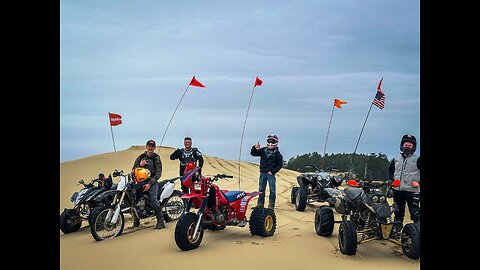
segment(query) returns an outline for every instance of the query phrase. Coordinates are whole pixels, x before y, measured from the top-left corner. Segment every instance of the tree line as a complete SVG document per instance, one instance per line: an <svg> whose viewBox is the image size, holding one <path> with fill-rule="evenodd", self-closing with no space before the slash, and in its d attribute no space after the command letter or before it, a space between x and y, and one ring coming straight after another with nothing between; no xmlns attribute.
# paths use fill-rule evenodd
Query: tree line
<svg viewBox="0 0 480 270"><path fill-rule="evenodd" d="M308 153L290 158L286 163L285 168L301 172L307 172L313 170L303 167L308 164L312 164L319 168L326 170L333 168L337 169L347 178L378 180L388 180L388 167L390 162L385 154L379 153L372 153L368 154L358 153L352 154L354 153L329 154L328 153L323 156L316 152ZM350 172L350 165L353 157L353 165L351 169L351 175Z"/></svg>

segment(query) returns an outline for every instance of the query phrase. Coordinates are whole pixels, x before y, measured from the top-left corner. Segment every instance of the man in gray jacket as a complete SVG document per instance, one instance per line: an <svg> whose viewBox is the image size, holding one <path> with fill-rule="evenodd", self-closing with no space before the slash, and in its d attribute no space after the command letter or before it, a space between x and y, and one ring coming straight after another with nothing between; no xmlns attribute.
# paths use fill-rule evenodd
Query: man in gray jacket
<svg viewBox="0 0 480 270"><path fill-rule="evenodd" d="M389 168L389 180L400 180L400 186L393 189L393 198L397 205L399 210L394 212L394 220L403 223L405 212L405 204L407 204L409 209L410 217L413 222L420 222L420 156L414 154L417 144L416 139L413 135L407 134L402 137L400 145L401 154L392 159Z"/></svg>

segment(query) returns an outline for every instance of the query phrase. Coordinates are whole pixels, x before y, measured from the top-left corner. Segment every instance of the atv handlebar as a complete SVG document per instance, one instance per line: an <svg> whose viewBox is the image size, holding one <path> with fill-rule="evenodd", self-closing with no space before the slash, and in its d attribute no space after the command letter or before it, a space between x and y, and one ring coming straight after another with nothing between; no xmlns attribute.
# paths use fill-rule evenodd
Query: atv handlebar
<svg viewBox="0 0 480 270"><path fill-rule="evenodd" d="M364 180L360 180L359 182L359 186L363 188L377 188L381 187L385 185L391 185L391 181L390 180L382 181Z"/></svg>
<svg viewBox="0 0 480 270"><path fill-rule="evenodd" d="M98 179L94 179L89 182L90 183L84 183L86 182L82 179L80 179L77 185L77 186L81 184L85 186L83 187L93 187L93 184L96 182L101 183L101 180L97 178Z"/></svg>
<svg viewBox="0 0 480 270"><path fill-rule="evenodd" d="M122 176L123 175L124 176L123 170L119 171L116 169L115 169L112 175L114 176L112 177Z"/></svg>
<svg viewBox="0 0 480 270"><path fill-rule="evenodd" d="M216 174L218 175L214 175L212 178L213 181L218 181L218 179L225 178L232 178L234 177L229 175L223 174Z"/></svg>
<svg viewBox="0 0 480 270"><path fill-rule="evenodd" d="M312 168L316 170L318 172L328 172L330 171L336 172L340 171L332 166L329 167L325 170L319 168L312 164L308 164L303 166L306 168Z"/></svg>

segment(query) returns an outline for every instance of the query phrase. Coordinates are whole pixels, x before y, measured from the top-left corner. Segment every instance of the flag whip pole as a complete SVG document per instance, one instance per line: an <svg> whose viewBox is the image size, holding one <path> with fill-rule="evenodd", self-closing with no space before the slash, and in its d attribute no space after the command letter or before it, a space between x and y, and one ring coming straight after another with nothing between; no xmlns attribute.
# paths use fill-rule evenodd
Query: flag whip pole
<svg viewBox="0 0 480 270"><path fill-rule="evenodd" d="M241 163L240 165L241 158L242 146L244 135L245 128L248 115L249 110L251 105L251 102L253 97L255 86L255 84L253 88L252 87L252 92L250 98L250 99L247 110L242 131L242 133L240 145L239 157L239 161L238 166L239 164L238 171L239 177L238 175L239 181L238 180L239 187L239 191L240 189L240 171Z"/></svg>
<svg viewBox="0 0 480 270"><path fill-rule="evenodd" d="M112 138L113 144L115 155L116 162L116 166L117 170L119 168L118 165L118 159L116 149L115 143L114 139L113 130L112 126L110 124Z"/></svg>
<svg viewBox="0 0 480 270"><path fill-rule="evenodd" d="M335 102L332 107L332 109L329 125L327 131L326 139L323 153L322 163L321 167L323 171L324 168L324 164L326 149L329 133L330 128L332 119L333 118L333 114L335 106Z"/></svg>
<svg viewBox="0 0 480 270"><path fill-rule="evenodd" d="M180 104L184 97L187 92L188 89L190 85L190 83L185 90L183 94L174 111L165 130L161 140L159 148L157 153L159 153L160 149L161 145L162 146L165 135L175 114Z"/></svg>
<svg viewBox="0 0 480 270"><path fill-rule="evenodd" d="M365 126L367 120L369 116L369 114L373 105L373 103L371 103L366 117L364 122L359 136L353 153L352 155L350 167L349 173L351 176L353 163L355 153L357 149L359 142Z"/></svg>

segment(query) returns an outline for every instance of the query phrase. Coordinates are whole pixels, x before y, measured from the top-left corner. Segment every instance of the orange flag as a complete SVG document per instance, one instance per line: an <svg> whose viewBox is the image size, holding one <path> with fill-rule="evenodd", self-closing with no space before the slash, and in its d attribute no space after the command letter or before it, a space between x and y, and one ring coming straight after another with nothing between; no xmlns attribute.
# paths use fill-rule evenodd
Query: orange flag
<svg viewBox="0 0 480 270"><path fill-rule="evenodd" d="M196 79L194 75L189 85L198 87L202 87L205 88L205 86L197 80Z"/></svg>
<svg viewBox="0 0 480 270"><path fill-rule="evenodd" d="M334 106L338 108L342 108L341 104L342 105L343 104L347 104L347 103L346 101L342 101L338 99L335 99L334 102Z"/></svg>

